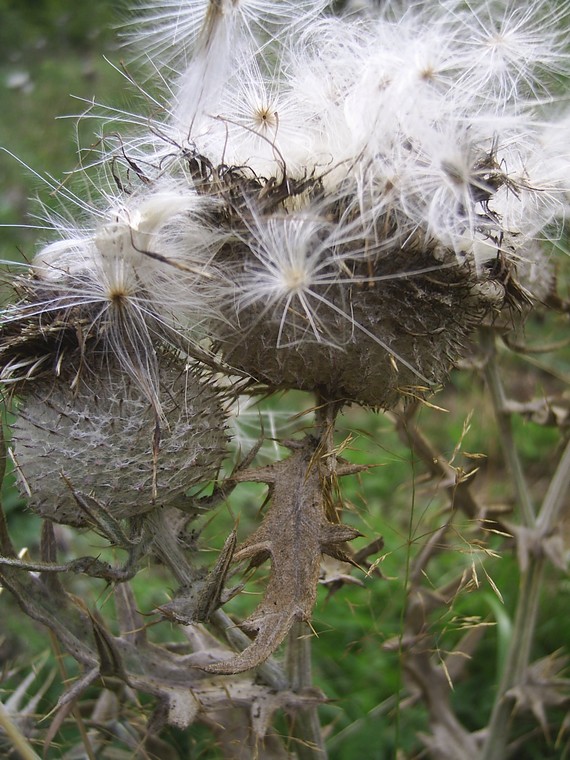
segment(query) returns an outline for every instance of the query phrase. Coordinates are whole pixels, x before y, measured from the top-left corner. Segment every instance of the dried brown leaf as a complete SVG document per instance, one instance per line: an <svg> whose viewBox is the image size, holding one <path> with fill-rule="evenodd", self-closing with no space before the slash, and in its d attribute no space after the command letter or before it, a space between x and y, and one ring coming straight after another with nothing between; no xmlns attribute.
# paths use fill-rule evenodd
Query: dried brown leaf
<svg viewBox="0 0 570 760"><path fill-rule="evenodd" d="M350 563L341 561L333 557L326 557L322 558L321 567L321 571L319 580L320 584L327 586L332 593L346 584L364 586L363 580L353 577L351 574L353 567Z"/></svg>
<svg viewBox="0 0 570 760"><path fill-rule="evenodd" d="M320 572L321 554L327 554L343 561L348 560L343 544L359 535L358 531L347 526L330 522L326 515L326 473L321 459L315 455L318 443L308 435L290 457L282 461L256 471L241 473L241 479L268 483L271 491L271 504L260 526L235 552L234 561L250 560L250 566L256 566L270 556L272 567L264 598L254 612L240 626L256 636L251 644L233 658L207 667L208 672L224 674L237 673L255 667L268 658L283 641L295 621L309 621L313 609ZM342 468L334 474L343 475Z"/></svg>

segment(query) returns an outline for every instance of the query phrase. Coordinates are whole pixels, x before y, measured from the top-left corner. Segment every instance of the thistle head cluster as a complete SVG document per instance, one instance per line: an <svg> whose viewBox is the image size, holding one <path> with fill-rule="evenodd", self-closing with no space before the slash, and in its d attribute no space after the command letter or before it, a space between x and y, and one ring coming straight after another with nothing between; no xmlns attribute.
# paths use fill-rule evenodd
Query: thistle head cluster
<svg viewBox="0 0 570 760"><path fill-rule="evenodd" d="M4 313L1 375L34 397L21 419L20 441L28 429L52 425L35 405L52 403L71 430L78 429L87 397L108 396L105 414L115 415L119 395L134 409L145 405L174 438L191 429L177 384L161 364L172 349L201 361L206 354L226 372L238 370L271 387L317 391L329 398L390 408L406 392L416 392L444 379L473 327L514 300L528 300L532 277L516 286L517 273L548 269L536 242L555 231L568 206L570 121L557 84L570 73L570 57L562 27L563 5L550 0L386 3L379 9L334 16L323 0L259 2L255 0L173 0L147 4L143 18L127 29L147 58L164 96L152 96L152 117L113 115L113 129L125 117L119 152L108 141L101 162L112 170L115 186L96 209L83 203L76 226L53 224L60 237L44 246L16 285L22 298ZM102 366L111 367L103 381L96 378ZM172 398L181 418L170 419ZM143 423L135 434L152 437Z"/></svg>

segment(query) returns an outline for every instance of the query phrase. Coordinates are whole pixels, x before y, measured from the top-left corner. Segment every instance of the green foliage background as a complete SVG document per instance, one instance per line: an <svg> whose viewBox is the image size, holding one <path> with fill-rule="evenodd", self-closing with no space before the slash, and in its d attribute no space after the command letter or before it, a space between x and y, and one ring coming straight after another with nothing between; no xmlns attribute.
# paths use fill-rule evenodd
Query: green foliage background
<svg viewBox="0 0 570 760"><path fill-rule="evenodd" d="M322 588L314 620L315 679L332 701L322 708L322 718L330 733L330 755L333 760L382 760L396 756L397 747L411 753L418 748L416 732L428 729L427 713L421 703L399 710L397 695L405 682L400 653L384 644L399 637L406 600L406 572L423 539L441 524L445 501L434 483L427 483L424 465L415 459L387 416L350 408L343 417L339 441L348 441L345 453L350 460L375 466L365 475L349 479L343 486L350 521L364 533L360 546L382 534L385 544L377 563L382 577L361 575L362 586L346 586L332 596ZM0 144L29 166L29 170L7 153L0 153L0 223L17 226L2 229L0 255L3 260L30 258L45 232L17 227L34 223L36 193L48 207L54 200L36 172L61 180L78 164L78 143L85 148L93 143L97 125L93 120L58 119L61 115L82 113L86 106L79 98L127 108L133 97L125 80L103 57L118 65L123 55L113 28L127 8L107 0L84 4L69 0L0 0ZM476 569L480 585L464 593L432 622L442 655L456 644L468 620L492 624L467 669L467 677L454 686L454 704L463 723L474 731L486 724L502 659L509 637L518 584L517 559L500 538L489 537L489 547L501 547L500 557L489 556L472 540L473 526L464 518L458 520L454 544L433 561L426 582L435 589L462 570ZM462 443L454 464L469 469L478 464L476 491L484 501L502 505L507 515L513 504L513 495L482 381L476 371L456 372L448 388L432 400L447 412L425 406L417 416L422 430L446 458ZM0 684L0 697L6 697L22 675L50 648L46 633L34 628L4 591L0 596L0 657L6 674L19 667L18 674ZM564 347L528 362L505 350L503 358L507 388L519 401L567 390L570 377L570 352ZM568 645L570 626L570 582L566 576L552 569L543 591L543 613L535 644L536 659ZM537 500L544 495L561 442L558 432L521 419L517 420L517 442L532 492ZM261 501L259 492L243 486L205 531L211 550L219 548L236 513L243 533L253 524ZM527 738L517 757L522 760L570 757L566 736L545 738L529 716L519 717L514 733ZM15 543L36 550L40 521L26 510L9 477L3 496ZM533 317L525 328L528 343L552 344L567 336L567 317L550 314ZM169 739L183 756L216 758L216 751L199 727L184 735L173 731ZM169 588L159 573L143 573L139 589L141 606L148 610L167 600ZM83 590L90 603L105 611L106 596L103 585L89 581ZM99 551L91 536L68 537L71 553ZM297 394L273 403L294 413L312 401ZM62 685L56 681L41 703L45 713L52 706ZM567 296L564 255L559 252L562 296ZM471 455L482 453L487 458L474 461ZM568 525L562 527L568 541Z"/></svg>

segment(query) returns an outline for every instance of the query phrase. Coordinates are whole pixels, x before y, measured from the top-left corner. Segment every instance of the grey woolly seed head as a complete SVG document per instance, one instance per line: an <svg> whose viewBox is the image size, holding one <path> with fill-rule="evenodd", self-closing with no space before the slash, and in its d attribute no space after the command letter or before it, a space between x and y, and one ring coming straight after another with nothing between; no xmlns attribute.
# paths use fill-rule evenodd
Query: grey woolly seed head
<svg viewBox="0 0 570 760"><path fill-rule="evenodd" d="M141 514L162 506L176 506L183 503L187 489L215 478L226 449L225 415L219 392L200 373L169 357L159 363L161 417L137 384L111 360L90 363L88 369L69 368L61 377L45 378L27 385L13 428L13 451L20 487L28 496L30 508L45 518L79 527L93 524L87 510L99 510L119 519Z"/></svg>

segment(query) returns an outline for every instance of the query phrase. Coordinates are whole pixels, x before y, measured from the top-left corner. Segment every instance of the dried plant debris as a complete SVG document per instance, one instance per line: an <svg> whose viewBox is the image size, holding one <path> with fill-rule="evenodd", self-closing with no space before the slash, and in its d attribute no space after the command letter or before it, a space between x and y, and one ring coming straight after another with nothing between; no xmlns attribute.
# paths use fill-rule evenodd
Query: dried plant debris
<svg viewBox="0 0 570 760"><path fill-rule="evenodd" d="M229 535L211 571L204 577L196 578L190 586L179 589L171 601L156 608L164 617L174 622L186 625L193 623L208 622L215 611L243 589L243 585L238 585L231 589L224 589L229 568L234 555L237 537L235 529Z"/></svg>
<svg viewBox="0 0 570 760"><path fill-rule="evenodd" d="M507 692L507 697L515 701L515 709L516 713L531 712L539 724L547 740L551 741L548 710L554 707L567 707L570 703L570 679L566 676L568 663L568 657L560 652L556 652L531 664L528 669L523 682L515 686Z"/></svg>

